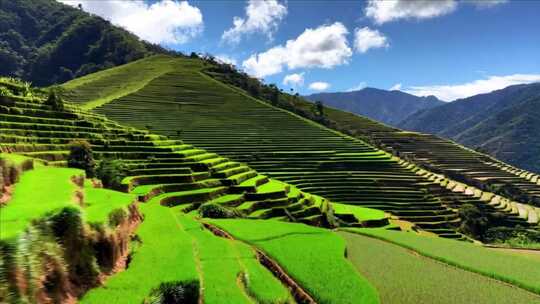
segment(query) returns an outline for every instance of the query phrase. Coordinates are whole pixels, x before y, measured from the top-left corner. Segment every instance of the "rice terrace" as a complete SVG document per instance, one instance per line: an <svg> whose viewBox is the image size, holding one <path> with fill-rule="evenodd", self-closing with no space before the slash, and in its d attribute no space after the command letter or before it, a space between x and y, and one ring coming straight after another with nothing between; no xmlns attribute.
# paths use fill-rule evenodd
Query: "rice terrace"
<svg viewBox="0 0 540 304"><path fill-rule="evenodd" d="M306 303L429 304L494 303L525 304L540 303L540 42L540 2L520 0L424 0L286 1L278 0L212 1L152 0L0 0L0 303L64 303L111 304L246 303L279 304Z"/></svg>

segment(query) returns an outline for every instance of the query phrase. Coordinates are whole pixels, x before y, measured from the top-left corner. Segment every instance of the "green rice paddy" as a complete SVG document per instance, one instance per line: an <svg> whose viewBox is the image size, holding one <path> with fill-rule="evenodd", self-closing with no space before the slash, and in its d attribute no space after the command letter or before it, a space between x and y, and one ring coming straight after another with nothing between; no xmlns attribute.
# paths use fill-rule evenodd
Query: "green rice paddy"
<svg viewBox="0 0 540 304"><path fill-rule="evenodd" d="M540 303L540 296L529 292L472 272L460 269L420 255L403 247L373 238L357 234L345 232L338 233L347 241L348 258L357 268L377 289L380 295L382 303L396 303L407 304L426 303L439 304L462 303Z"/></svg>

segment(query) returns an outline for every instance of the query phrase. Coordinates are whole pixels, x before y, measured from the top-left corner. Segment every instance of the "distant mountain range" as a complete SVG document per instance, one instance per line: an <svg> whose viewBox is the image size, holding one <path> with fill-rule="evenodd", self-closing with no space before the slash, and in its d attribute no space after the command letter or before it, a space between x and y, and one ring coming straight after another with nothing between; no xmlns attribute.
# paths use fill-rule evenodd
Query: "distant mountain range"
<svg viewBox="0 0 540 304"><path fill-rule="evenodd" d="M503 89L458 100L433 108L421 110L413 114L396 126L404 129L434 134L451 139L468 146L488 153L502 160L522 168L540 173L540 83L522 85L514 85Z"/></svg>
<svg viewBox="0 0 540 304"><path fill-rule="evenodd" d="M348 92L324 93L320 93L304 96L311 101L321 101L328 106L368 117L374 119L392 126L396 126L404 119L410 115L420 110L433 108L445 104L434 96L420 97L395 90L390 91L373 88L365 88L361 90Z"/></svg>

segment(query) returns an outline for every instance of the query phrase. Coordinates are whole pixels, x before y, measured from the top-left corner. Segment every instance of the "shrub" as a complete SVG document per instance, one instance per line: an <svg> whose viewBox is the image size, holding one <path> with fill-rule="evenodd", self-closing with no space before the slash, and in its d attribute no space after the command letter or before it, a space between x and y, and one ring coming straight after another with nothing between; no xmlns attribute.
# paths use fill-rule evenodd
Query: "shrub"
<svg viewBox="0 0 540 304"><path fill-rule="evenodd" d="M114 228L123 223L128 218L128 214L125 209L121 208L112 211L108 216L108 218L109 226Z"/></svg>
<svg viewBox="0 0 540 304"><path fill-rule="evenodd" d="M241 217L241 214L236 210L231 208L227 208L218 204L212 203L206 203L208 204L204 204L199 208L199 212L202 217L213 218L234 218Z"/></svg>
<svg viewBox="0 0 540 304"><path fill-rule="evenodd" d="M80 169L85 170L87 177L94 177L95 170L94 169L95 165L95 161L93 157L93 152L90 145L87 141L80 140L70 142L70 153L68 159L68 166L72 168L76 168Z"/></svg>
<svg viewBox="0 0 540 304"><path fill-rule="evenodd" d="M489 227L489 219L475 206L471 204L463 204L460 208L458 214L462 220L461 224L459 228L459 231L476 239L483 240L486 232Z"/></svg>
<svg viewBox="0 0 540 304"><path fill-rule="evenodd" d="M196 282L166 282L161 284L159 287L152 290L149 298L142 303L146 304L194 304L198 303L199 291L199 284Z"/></svg>
<svg viewBox="0 0 540 304"><path fill-rule="evenodd" d="M121 160L105 159L99 163L96 171L96 175L103 183L104 187L113 189L118 190L122 190L122 181L126 175L127 170L125 164Z"/></svg>
<svg viewBox="0 0 540 304"><path fill-rule="evenodd" d="M45 104L49 106L55 111L63 111L64 109L64 102L60 94L60 89L57 87L51 87L48 92L48 96L45 102Z"/></svg>
<svg viewBox="0 0 540 304"><path fill-rule="evenodd" d="M321 117L324 116L324 105L322 101L316 101L315 104L316 110L316 114Z"/></svg>

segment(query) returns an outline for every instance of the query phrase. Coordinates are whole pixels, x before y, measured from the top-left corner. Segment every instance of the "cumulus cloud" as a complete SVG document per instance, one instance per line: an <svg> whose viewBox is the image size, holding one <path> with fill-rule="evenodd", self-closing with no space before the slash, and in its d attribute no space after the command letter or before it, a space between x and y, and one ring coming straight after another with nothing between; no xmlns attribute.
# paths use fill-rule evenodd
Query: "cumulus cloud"
<svg viewBox="0 0 540 304"><path fill-rule="evenodd" d="M314 29L308 28L300 35L296 39L288 40L284 46L280 45L272 48L262 53L252 55L246 60L242 64L246 72L257 77L264 77L282 72L285 66L289 69L318 67L321 68L329 68L348 63L349 58L352 56L352 51L348 44L346 36L348 32L345 26L340 21L333 24L320 26Z"/></svg>
<svg viewBox="0 0 540 304"><path fill-rule="evenodd" d="M293 87L299 86L303 86L304 82L304 73L295 73L287 75L286 75L282 81L283 85L285 85Z"/></svg>
<svg viewBox="0 0 540 304"><path fill-rule="evenodd" d="M440 99L446 101L452 101L457 99L464 98L483 93L488 93L495 90L502 89L508 86L513 85L527 83L540 82L540 74L512 74L514 75L500 76L490 76L485 79L476 80L468 83L453 85L414 86L403 91L414 95L423 96L434 95Z"/></svg>
<svg viewBox="0 0 540 304"><path fill-rule="evenodd" d="M215 56L216 60L222 63L233 65L237 65L237 60L229 56L224 54L220 54Z"/></svg>
<svg viewBox="0 0 540 304"><path fill-rule="evenodd" d="M85 0L57 0L63 3L73 6L77 6L81 4L84 10L90 13L98 15L110 21L114 24L125 28L143 39L156 44L182 44L197 36L203 29L203 17L201 11L196 7L192 6L186 1L181 1L163 0L150 4L143 1L130 1L108 0L101 1Z"/></svg>
<svg viewBox="0 0 540 304"><path fill-rule="evenodd" d="M389 89L390 91L397 90L401 90L402 86L402 84L400 83L398 83L394 85Z"/></svg>
<svg viewBox="0 0 540 304"><path fill-rule="evenodd" d="M330 86L330 84L326 82L314 82L309 85L309 89L317 91L323 91L329 88Z"/></svg>
<svg viewBox="0 0 540 304"><path fill-rule="evenodd" d="M381 24L400 19L427 19L447 14L453 12L457 6L457 0L439 0L435 1L431 0L387 0L383 1L377 0L369 0L365 12L366 16L374 20L377 24Z"/></svg>
<svg viewBox="0 0 540 304"><path fill-rule="evenodd" d="M366 82L362 82L357 85L348 89L348 90L345 91L349 92L356 91L364 89L367 85L367 83Z"/></svg>
<svg viewBox="0 0 540 304"><path fill-rule="evenodd" d="M246 17L243 18L235 16L233 19L233 27L225 31L222 35L222 41L224 41L235 45L241 41L242 35L255 33L259 32L267 35L268 39L272 39L273 34L277 29L281 20L287 15L287 7L275 0L249 0L245 9Z"/></svg>
<svg viewBox="0 0 540 304"><path fill-rule="evenodd" d="M389 44L386 37L377 30L373 30L368 27L361 28L357 28L355 31L355 37L354 44L355 50L361 53L364 53L373 48L385 48L389 46Z"/></svg>

